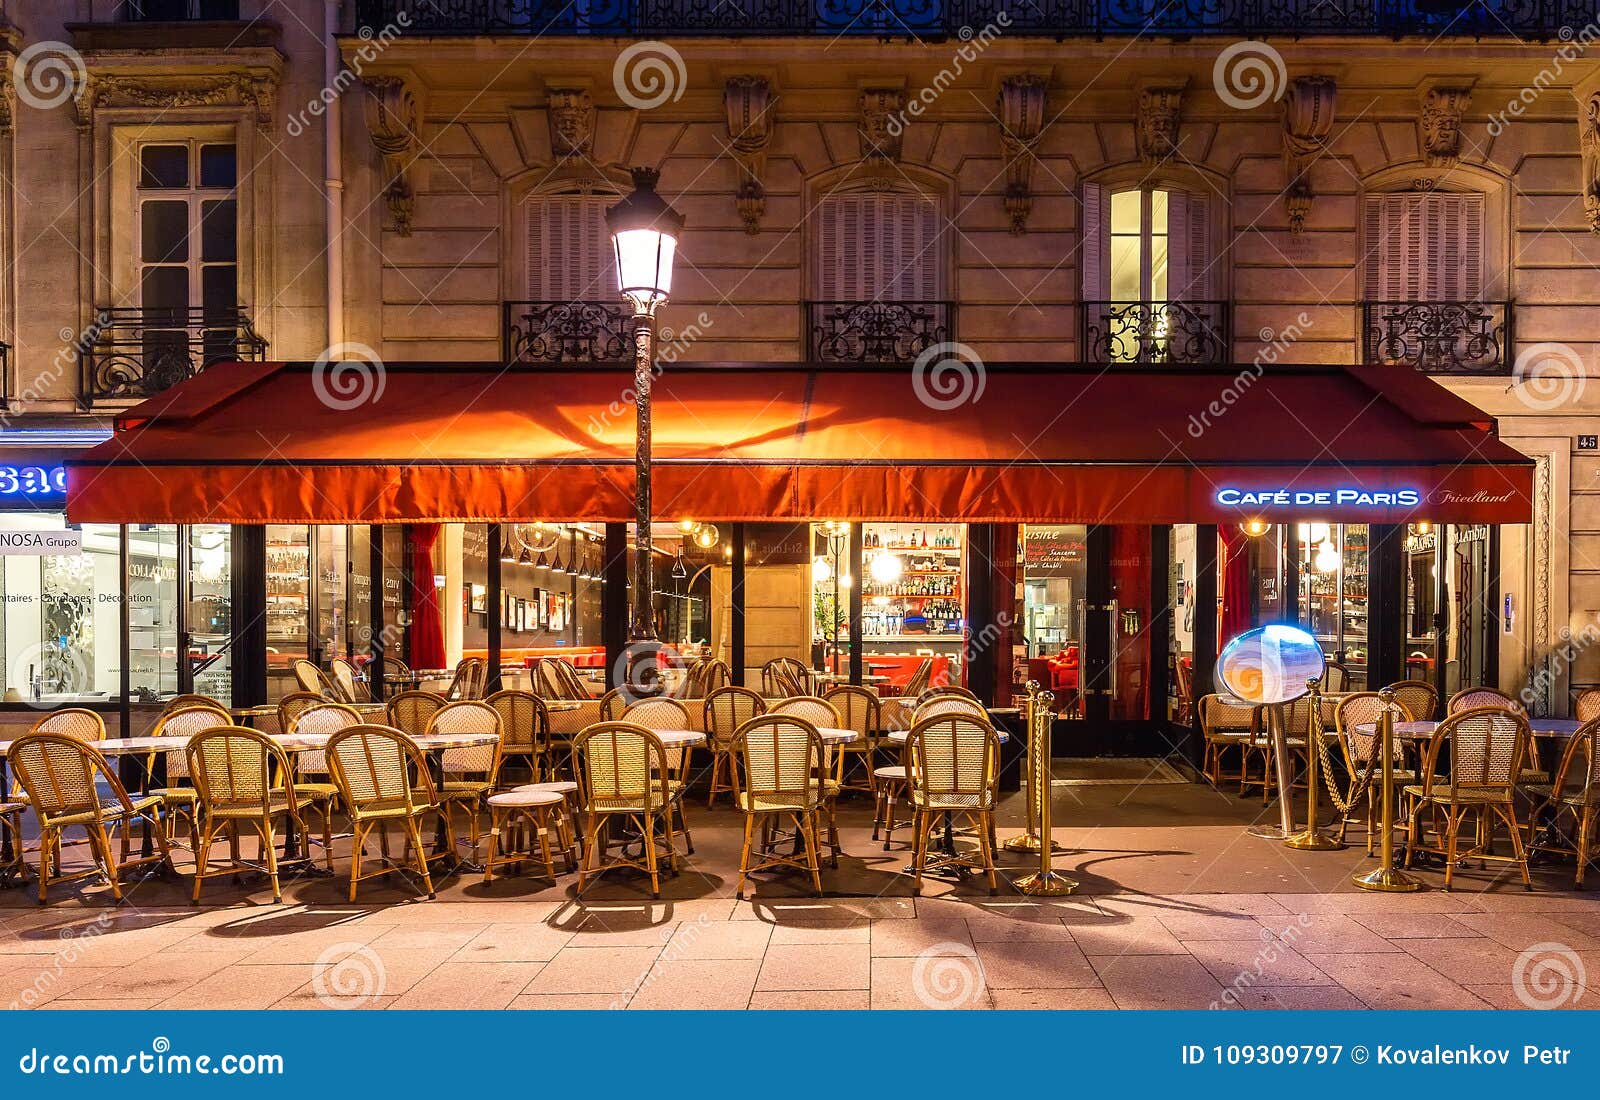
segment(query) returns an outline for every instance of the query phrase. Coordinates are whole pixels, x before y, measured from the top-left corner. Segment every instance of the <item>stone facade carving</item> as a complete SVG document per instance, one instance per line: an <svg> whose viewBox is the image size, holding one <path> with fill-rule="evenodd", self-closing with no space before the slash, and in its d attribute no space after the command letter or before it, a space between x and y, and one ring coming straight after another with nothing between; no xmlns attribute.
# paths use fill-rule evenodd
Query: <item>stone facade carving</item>
<svg viewBox="0 0 1600 1100"><path fill-rule="evenodd" d="M1294 233L1302 232L1311 210L1314 194L1310 180L1310 170L1315 161L1326 152L1336 110L1337 86L1330 76L1295 77L1290 83L1283 100L1283 152L1288 181L1285 198L1290 230Z"/></svg>
<svg viewBox="0 0 1600 1100"><path fill-rule="evenodd" d="M899 161L904 130L904 114L905 96L901 89L863 89L858 100L859 119L858 126L861 158L868 162L888 163Z"/></svg>
<svg viewBox="0 0 1600 1100"><path fill-rule="evenodd" d="M1184 89L1182 85L1147 85L1139 90L1136 130L1136 144L1142 162L1147 166L1155 166L1175 154L1178 148L1182 97Z"/></svg>
<svg viewBox="0 0 1600 1100"><path fill-rule="evenodd" d="M1600 89L1589 93L1581 103L1579 117L1581 164L1582 195L1587 221L1591 231L1600 235Z"/></svg>
<svg viewBox="0 0 1600 1100"><path fill-rule="evenodd" d="M269 132L273 128L277 82L272 74L261 72L237 72L214 76L154 76L91 72L81 83L75 101L78 125L85 130L92 126L95 112L102 108L135 107L165 110L179 108L236 105L252 109L258 129Z"/></svg>
<svg viewBox="0 0 1600 1100"><path fill-rule="evenodd" d="M368 94L366 101L366 118L372 144L382 158L385 179L384 196L395 231L402 236L410 236L415 193L409 170L418 149L419 112L414 92L405 78L397 76L380 76L364 79Z"/></svg>
<svg viewBox="0 0 1600 1100"><path fill-rule="evenodd" d="M591 157L596 118L596 109L587 89L551 89L548 94L548 109L551 149L556 158L580 157L585 158Z"/></svg>
<svg viewBox="0 0 1600 1100"><path fill-rule="evenodd" d="M767 77L746 75L731 77L725 85L724 99L730 148L738 165L739 177L735 203L746 233L756 234L765 209L766 192L764 186L767 152L773 129L773 113L776 101Z"/></svg>
<svg viewBox="0 0 1600 1100"><path fill-rule="evenodd" d="M1033 149L1044 124L1048 80L1045 76L1031 74L1007 77L1002 81L997 107L1003 155L1006 163L1006 182L1004 203L1013 234L1023 234L1032 208L1031 178L1035 159Z"/></svg>
<svg viewBox="0 0 1600 1100"><path fill-rule="evenodd" d="M1437 85L1424 90L1420 97L1419 125L1421 133L1421 147L1427 164L1436 167L1452 167L1459 161L1461 144L1461 119L1471 101L1470 87L1451 87Z"/></svg>

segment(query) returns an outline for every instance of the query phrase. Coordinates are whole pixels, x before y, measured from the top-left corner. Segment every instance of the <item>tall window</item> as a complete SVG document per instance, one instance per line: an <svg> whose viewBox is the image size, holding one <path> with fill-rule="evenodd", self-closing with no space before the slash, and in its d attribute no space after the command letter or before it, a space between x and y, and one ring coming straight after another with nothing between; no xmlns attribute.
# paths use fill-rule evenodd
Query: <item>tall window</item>
<svg viewBox="0 0 1600 1100"><path fill-rule="evenodd" d="M943 297L943 249L939 207L929 196L907 192L863 192L828 195L817 205L813 280L817 300L848 302L895 301L933 301Z"/></svg>
<svg viewBox="0 0 1600 1100"><path fill-rule="evenodd" d="M1210 288L1219 280L1213 279L1208 197L1194 192L1152 187L1111 190L1094 183L1084 185L1084 243L1082 256L1085 300L1123 302L1199 301L1211 296Z"/></svg>
<svg viewBox="0 0 1600 1100"><path fill-rule="evenodd" d="M174 311L174 323L183 310L203 309L209 314L231 314L238 305L237 212L234 191L237 180L236 150L233 144L194 140L145 144L139 148L137 273L140 303L147 310Z"/></svg>
<svg viewBox="0 0 1600 1100"><path fill-rule="evenodd" d="M1485 210L1483 194L1405 192L1367 196L1364 209L1364 228L1367 263L1365 288L1367 300L1377 302L1477 302L1483 294Z"/></svg>
<svg viewBox="0 0 1600 1100"><path fill-rule="evenodd" d="M564 302L618 300L613 249L604 220L605 209L617 201L613 194L556 194L531 196L524 204L526 293L528 300Z"/></svg>

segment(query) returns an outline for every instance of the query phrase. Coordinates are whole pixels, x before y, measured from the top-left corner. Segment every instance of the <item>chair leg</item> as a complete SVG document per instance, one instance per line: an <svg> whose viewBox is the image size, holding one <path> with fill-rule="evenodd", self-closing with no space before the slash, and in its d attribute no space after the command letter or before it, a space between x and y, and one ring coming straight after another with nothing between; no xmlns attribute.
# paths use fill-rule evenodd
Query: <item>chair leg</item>
<svg viewBox="0 0 1600 1100"><path fill-rule="evenodd" d="M1575 887L1583 889L1586 866L1589 859L1590 835L1594 827L1595 819L1594 808L1586 805L1580 817L1575 847L1577 863L1575 881Z"/></svg>
<svg viewBox="0 0 1600 1100"><path fill-rule="evenodd" d="M196 844L195 851L196 868L194 878L191 904L198 904L204 877L207 869L209 849L215 832L215 827L209 816L200 839Z"/></svg>
<svg viewBox="0 0 1600 1100"><path fill-rule="evenodd" d="M913 895L920 895L926 852L926 826L931 825L931 816L919 808L913 810Z"/></svg>
<svg viewBox="0 0 1600 1100"><path fill-rule="evenodd" d="M993 811L980 812L976 831L978 835L982 857L987 875L990 896L996 896L998 890L991 835L993 824ZM1046 843L1049 843L1048 838L1044 838Z"/></svg>
<svg viewBox="0 0 1600 1100"><path fill-rule="evenodd" d="M1451 890L1453 873L1455 868L1460 824L1461 824L1461 812L1457 807L1451 806L1448 811L1446 823L1447 834L1446 847L1447 852L1444 882L1444 888L1447 892Z"/></svg>
<svg viewBox="0 0 1600 1100"><path fill-rule="evenodd" d="M646 814L641 824L642 843L651 884L652 899L659 899L660 893L656 846L654 835L655 823L651 815ZM671 843L670 820L667 823L669 847Z"/></svg>
<svg viewBox="0 0 1600 1100"><path fill-rule="evenodd" d="M275 903L282 903L281 887L272 819L269 815L260 824L264 857Z"/></svg>
<svg viewBox="0 0 1600 1100"><path fill-rule="evenodd" d="M410 843L415 851L417 865L421 875L425 891L429 899L435 898L435 892L428 866L428 858L427 851L423 844L417 824L417 817L405 817L405 824L406 830Z"/></svg>
<svg viewBox="0 0 1600 1100"><path fill-rule="evenodd" d="M743 843L741 852L736 892L736 898L742 900L744 896L744 887L748 872L756 815L747 811Z"/></svg>
<svg viewBox="0 0 1600 1100"><path fill-rule="evenodd" d="M491 818L487 852L485 857L483 882L486 886L492 883L492 877L496 854L500 850L501 830L503 818L500 810L491 806Z"/></svg>
<svg viewBox="0 0 1600 1100"><path fill-rule="evenodd" d="M1514 857L1521 872L1524 888L1531 891L1532 887L1528 863L1527 852L1523 845L1521 835L1515 819L1514 806L1508 805L1496 808L1506 821L1510 834Z"/></svg>
<svg viewBox="0 0 1600 1100"><path fill-rule="evenodd" d="M357 898L360 865L366 835L370 832L371 826L367 825L358 820L352 820L352 846L349 891L349 901L353 903Z"/></svg>
<svg viewBox="0 0 1600 1100"><path fill-rule="evenodd" d="M99 858L109 882L113 899L119 903L124 900L119 879L119 868L118 863L112 851L110 839L100 822L96 822L88 828L91 844Z"/></svg>
<svg viewBox="0 0 1600 1100"><path fill-rule="evenodd" d="M556 880L557 874L554 864L549 834L550 826L548 809L540 807L532 824L536 828L540 843L546 872L553 884Z"/></svg>
<svg viewBox="0 0 1600 1100"><path fill-rule="evenodd" d="M815 808L804 814L795 816L796 827L806 836L807 865L812 881L815 896L820 897L822 893L819 864L819 831L818 812Z"/></svg>

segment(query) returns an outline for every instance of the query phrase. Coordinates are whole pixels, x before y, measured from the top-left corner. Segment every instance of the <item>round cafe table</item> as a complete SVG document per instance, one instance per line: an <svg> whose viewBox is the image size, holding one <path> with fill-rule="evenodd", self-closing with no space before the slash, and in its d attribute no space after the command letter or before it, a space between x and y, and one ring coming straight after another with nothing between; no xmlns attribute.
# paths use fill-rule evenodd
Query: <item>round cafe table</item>
<svg viewBox="0 0 1600 1100"><path fill-rule="evenodd" d="M1582 725L1578 720L1555 718L1529 718L1530 731L1535 738L1562 741L1570 739ZM1404 740L1421 741L1430 739L1441 723L1429 720L1395 722L1394 729L1396 737ZM1377 727L1376 723L1359 723L1354 727L1356 732L1366 735L1375 734Z"/></svg>
<svg viewBox="0 0 1600 1100"><path fill-rule="evenodd" d="M886 736L886 740L892 744L905 745L909 739L909 730L892 730ZM996 727L995 732L1000 743L1007 743L1010 739L1007 731Z"/></svg>

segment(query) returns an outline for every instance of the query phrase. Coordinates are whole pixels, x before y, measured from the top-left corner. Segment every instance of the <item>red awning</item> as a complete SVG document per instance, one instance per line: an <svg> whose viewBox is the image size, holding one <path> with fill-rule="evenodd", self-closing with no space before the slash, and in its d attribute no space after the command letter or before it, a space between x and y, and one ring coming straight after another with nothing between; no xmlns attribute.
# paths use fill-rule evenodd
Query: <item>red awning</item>
<svg viewBox="0 0 1600 1100"><path fill-rule="evenodd" d="M918 387L912 371L765 365L672 365L654 384L655 515L728 522L811 518L1134 523L1226 522L1249 517L1305 517L1354 522L1527 522L1531 513L1531 462L1495 438L1492 419L1419 373L1388 367L1098 368L1053 364L991 366L963 396ZM390 364L378 399L346 408L309 364L221 364L124 414L115 438L69 462L69 518L82 522L386 523L407 521L628 520L632 514L634 423L629 372L615 368L506 368L493 364Z"/></svg>

